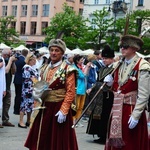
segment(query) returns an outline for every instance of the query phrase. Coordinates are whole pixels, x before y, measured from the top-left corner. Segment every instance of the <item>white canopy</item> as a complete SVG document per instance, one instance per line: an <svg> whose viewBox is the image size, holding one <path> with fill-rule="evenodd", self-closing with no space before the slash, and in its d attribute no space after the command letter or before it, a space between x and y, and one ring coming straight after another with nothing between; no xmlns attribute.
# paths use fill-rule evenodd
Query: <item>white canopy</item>
<svg viewBox="0 0 150 150"><path fill-rule="evenodd" d="M121 56L123 54L120 52L115 52L115 56Z"/></svg>
<svg viewBox="0 0 150 150"><path fill-rule="evenodd" d="M144 57L145 58L150 58L150 54Z"/></svg>
<svg viewBox="0 0 150 150"><path fill-rule="evenodd" d="M138 52L136 52L139 57L145 58L145 55L142 54Z"/></svg>
<svg viewBox="0 0 150 150"><path fill-rule="evenodd" d="M82 55L85 55L94 54L94 51L91 49L86 50L82 51Z"/></svg>
<svg viewBox="0 0 150 150"><path fill-rule="evenodd" d="M68 48L66 48L65 54L69 54L73 52Z"/></svg>
<svg viewBox="0 0 150 150"><path fill-rule="evenodd" d="M2 49L9 48L7 49L12 48L3 43L0 44L0 49Z"/></svg>
<svg viewBox="0 0 150 150"><path fill-rule="evenodd" d="M48 59L50 56L49 52L48 54L45 54L41 57L46 57Z"/></svg>
<svg viewBox="0 0 150 150"><path fill-rule="evenodd" d="M30 50L28 48L23 45L21 45L13 49L15 51L22 51L23 49Z"/></svg>
<svg viewBox="0 0 150 150"><path fill-rule="evenodd" d="M83 51L81 49L77 48L71 51L73 52L71 53L76 54L82 54Z"/></svg>
<svg viewBox="0 0 150 150"><path fill-rule="evenodd" d="M42 47L36 50L40 51L38 52L41 53L49 53L49 52L48 48L44 46L45 47Z"/></svg>

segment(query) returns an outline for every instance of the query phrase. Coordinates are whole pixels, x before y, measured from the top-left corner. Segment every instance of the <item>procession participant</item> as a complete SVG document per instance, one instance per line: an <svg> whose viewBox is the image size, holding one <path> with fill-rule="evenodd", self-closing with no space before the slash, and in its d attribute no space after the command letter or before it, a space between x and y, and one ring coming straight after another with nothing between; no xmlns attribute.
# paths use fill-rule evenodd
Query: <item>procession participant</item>
<svg viewBox="0 0 150 150"><path fill-rule="evenodd" d="M98 76L97 73L98 68L97 67L93 62L96 60L96 56L93 54L89 54L87 57L87 61L90 62L91 62L91 64L87 77L87 90L91 88L96 82Z"/></svg>
<svg viewBox="0 0 150 150"><path fill-rule="evenodd" d="M92 105L95 105L92 110L92 107L88 110L91 110L92 112L90 116L86 133L94 135L96 135L100 138L94 140L94 142L101 144L105 144L106 140L107 130L107 126L113 102L113 98L114 98L113 92L111 92L109 86L105 86L105 87L101 93L100 92L96 98L96 99ZM115 55L114 56L114 51L108 46L110 45L105 45L104 49L102 51L102 60L106 67L101 67L99 70L99 77L97 80L97 82L89 95L89 97L91 97L92 98L99 89L100 87L104 82L104 77L110 73L111 73L114 59L113 59Z"/></svg>
<svg viewBox="0 0 150 150"><path fill-rule="evenodd" d="M92 62L97 66L97 67L99 71L100 68L105 66L102 60L102 55L101 57L102 50L95 50L94 53L95 57L96 55L96 60Z"/></svg>
<svg viewBox="0 0 150 150"><path fill-rule="evenodd" d="M114 75L114 82L112 88L114 92L114 102L112 110L112 115L111 119L109 132L108 139L106 143L105 150L149 150L148 132L147 125L147 121L145 113L145 109L148 101L150 91L149 87L150 83L150 64L142 58L141 58L135 53L142 48L143 42L141 38L131 35L126 35L121 37L120 45L121 51L124 58L124 61L116 71ZM109 79L110 75L106 77L108 82L113 80Z"/></svg>
<svg viewBox="0 0 150 150"><path fill-rule="evenodd" d="M69 55L68 53L65 60L68 65L73 65L74 64L73 57L74 59L74 54L73 53L69 53Z"/></svg>
<svg viewBox="0 0 150 150"><path fill-rule="evenodd" d="M18 57L17 61L15 61L16 69L16 71L14 75L14 81L13 81L15 89L15 93L14 104L14 112L12 112L16 115L19 115L20 113L19 114L20 110L20 105L22 97L21 98L22 92L22 71L23 71L22 69L25 64L25 57L27 56L28 52L28 50L24 49L21 51L21 53Z"/></svg>
<svg viewBox="0 0 150 150"><path fill-rule="evenodd" d="M73 117L74 123L78 120L82 113L84 107L86 95L87 75L89 71L89 70L91 67L91 62L89 62L85 65L83 64L84 60L84 57L80 55L75 55L73 61L74 59L74 66L76 69L78 73L77 76L77 80L76 95L76 110L77 108L76 115ZM82 127L84 126L81 122L77 122L79 123L75 126L78 127Z"/></svg>
<svg viewBox="0 0 150 150"><path fill-rule="evenodd" d="M91 92L91 87L96 83L98 75L97 74L98 69L96 65L93 63L96 59L96 56L93 54L89 54L87 57L87 63L89 62L91 63L89 71L87 75L87 85L86 90L87 88L86 92L86 96L85 101L84 108L86 108L90 101L89 96L90 90ZM88 114L84 114L83 118L82 116L82 121L84 122L88 122L89 118L89 115Z"/></svg>
<svg viewBox="0 0 150 150"><path fill-rule="evenodd" d="M49 91L47 91L47 95L43 98L43 104L41 104L47 108L44 109L39 111L33 123L27 139L25 145L25 147L29 148L31 150L78 150L77 139L76 140L75 130L71 127L73 124L72 114L70 108L71 104L75 97L75 70L71 65L67 65L65 61L61 61L64 53L66 49L66 46L64 42L60 39L52 39L49 43L49 47L50 57L51 61L43 71L41 71L41 78L49 83Z"/></svg>
<svg viewBox="0 0 150 150"><path fill-rule="evenodd" d="M34 98L32 94L33 90L33 86L34 80L38 80L39 76L39 74L37 70L33 67L35 65L36 61L36 56L31 53L28 53L25 59L25 63L27 63L23 66L22 71L22 97L20 107L20 116L19 120L18 127L22 128L26 128L31 125L30 124L30 123L32 111L34 104ZM24 124L24 116L26 113L26 124Z"/></svg>
<svg viewBox="0 0 150 150"><path fill-rule="evenodd" d="M2 57L4 58L6 68L5 66L5 68L6 84L5 82L6 86L6 94L3 98L2 114L2 126L14 127L15 125L10 122L9 121L10 118L9 113L10 108L11 104L11 86L12 78L15 72L16 72L16 68L15 61L17 60L14 55L12 57L11 54L12 56L12 51L9 49L3 49L2 53Z"/></svg>

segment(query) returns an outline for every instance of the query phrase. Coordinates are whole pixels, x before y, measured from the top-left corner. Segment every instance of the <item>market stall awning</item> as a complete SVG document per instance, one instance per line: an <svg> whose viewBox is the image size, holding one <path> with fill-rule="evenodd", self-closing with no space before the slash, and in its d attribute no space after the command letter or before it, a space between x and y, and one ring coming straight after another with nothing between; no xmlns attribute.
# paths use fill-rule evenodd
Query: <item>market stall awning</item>
<svg viewBox="0 0 150 150"><path fill-rule="evenodd" d="M23 49L30 50L28 48L23 45L21 45L13 49L15 51L22 51Z"/></svg>
<svg viewBox="0 0 150 150"><path fill-rule="evenodd" d="M3 43L0 44L0 49L4 49L7 48L5 49L9 48L7 49L12 48Z"/></svg>

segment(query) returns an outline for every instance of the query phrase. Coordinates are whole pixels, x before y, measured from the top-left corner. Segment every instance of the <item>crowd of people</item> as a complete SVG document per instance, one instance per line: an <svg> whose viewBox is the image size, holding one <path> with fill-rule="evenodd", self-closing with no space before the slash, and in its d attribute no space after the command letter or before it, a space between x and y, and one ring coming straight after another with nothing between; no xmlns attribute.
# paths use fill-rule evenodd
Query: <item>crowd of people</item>
<svg viewBox="0 0 150 150"><path fill-rule="evenodd" d="M11 56L11 50L3 50L0 60L0 72L1 76L0 81L1 85L0 96L0 108L2 108L2 124L0 127L7 126L13 127L16 126L9 121L9 110L11 102L11 89L12 75L14 75L15 96L14 103L14 115L20 115L18 122L18 127L23 128L31 127L26 141L25 142L25 146L31 150L45 150L49 149L54 150L78 150L79 148L76 137L75 128L79 127L83 127L82 121L87 121L87 126L86 133L97 137L92 140L96 143L105 144L105 150L134 150L150 150L150 143L148 135L148 126L147 128L148 119L146 115L146 111L148 106L148 101L150 97L150 65L148 61L140 57L135 53L142 48L143 42L141 38L131 35L126 35L121 37L119 44L122 55L119 59L115 60L115 51L107 44L100 50L96 50L94 53L87 56L83 56L79 54L75 55L72 53L65 55L66 46L65 42L60 39L54 39L50 40L48 48L50 54L49 58L43 57L38 53L33 53L23 50L20 54ZM33 88L36 83L42 84L45 83L49 86L40 94L42 102L38 102L41 107L33 112L34 105L36 100L33 94ZM72 113L72 104L75 104L75 114ZM26 115L26 122L23 122L24 115ZM33 113L34 119L32 120L31 118Z"/></svg>

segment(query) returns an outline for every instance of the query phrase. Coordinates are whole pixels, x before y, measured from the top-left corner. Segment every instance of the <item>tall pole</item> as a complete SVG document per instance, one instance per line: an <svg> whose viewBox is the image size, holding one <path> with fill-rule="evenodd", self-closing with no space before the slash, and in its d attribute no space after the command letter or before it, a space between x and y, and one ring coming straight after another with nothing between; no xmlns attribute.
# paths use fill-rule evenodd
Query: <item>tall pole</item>
<svg viewBox="0 0 150 150"><path fill-rule="evenodd" d="M127 9L126 5L122 5L127 3L125 3L125 0L123 1L119 0L118 2L117 0L112 3L112 8L109 7L109 11L111 8L114 15L114 25L112 35L112 47L114 50L115 44L116 30L116 25L117 13L121 11L125 13Z"/></svg>
<svg viewBox="0 0 150 150"><path fill-rule="evenodd" d="M112 49L114 49L115 42L116 32L116 28L115 30L116 26L116 18L117 14L118 13L114 12L114 26L112 36Z"/></svg>
<svg viewBox="0 0 150 150"><path fill-rule="evenodd" d="M112 49L114 49L115 44L116 30L116 20L117 14L119 10L119 3L121 2L117 1L115 1L114 0L113 5L112 11L114 15L114 24L112 25L114 25L113 29L112 38Z"/></svg>

